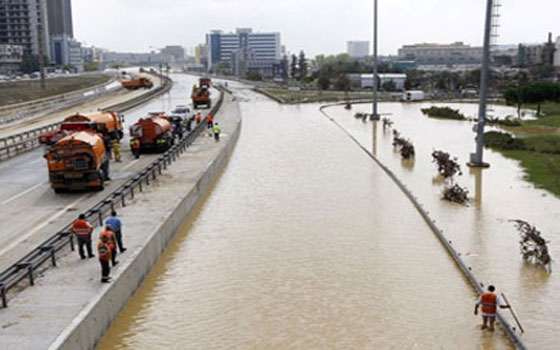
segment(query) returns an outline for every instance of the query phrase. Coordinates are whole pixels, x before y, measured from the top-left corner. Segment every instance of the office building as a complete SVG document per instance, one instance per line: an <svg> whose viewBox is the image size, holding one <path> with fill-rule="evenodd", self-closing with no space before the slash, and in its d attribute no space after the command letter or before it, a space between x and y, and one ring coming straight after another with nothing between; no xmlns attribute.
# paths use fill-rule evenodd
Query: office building
<svg viewBox="0 0 560 350"><path fill-rule="evenodd" d="M18 45L22 47L25 53L39 55L39 46L42 42L44 55L50 58L49 50L47 50L50 36L49 37L48 18L46 0L12 0L8 1L0 1L0 44Z"/></svg>
<svg viewBox="0 0 560 350"><path fill-rule="evenodd" d="M366 58L369 54L370 49L370 45L369 41L348 41L347 44L347 51L348 55L355 59L362 59Z"/></svg>
<svg viewBox="0 0 560 350"><path fill-rule="evenodd" d="M0 74L5 75L9 75L14 73L18 71L22 60L24 51L22 46L16 45L4 44L0 44Z"/></svg>
<svg viewBox="0 0 560 350"><path fill-rule="evenodd" d="M271 76L274 70L273 66L279 64L281 57L281 48L280 33L255 33L249 28L238 28L235 33L224 33L221 31L213 31L206 35L206 44L208 52L208 69L216 69L224 65L229 66L231 70L233 56L239 49L248 49L251 55L243 54L239 55L238 58L245 57L250 60L246 64L250 71L257 72L265 76Z"/></svg>
<svg viewBox="0 0 560 350"><path fill-rule="evenodd" d="M47 0L48 24L49 32L51 36L57 35L61 35L65 34L70 38L74 38L73 28L72 11L71 4L71 0Z"/></svg>
<svg viewBox="0 0 560 350"><path fill-rule="evenodd" d="M472 47L461 42L458 42L446 45L425 43L424 44L408 45L402 47L398 52L399 60L415 61L416 65L466 65L481 64L482 60L482 47Z"/></svg>
<svg viewBox="0 0 560 350"><path fill-rule="evenodd" d="M81 43L65 34L59 34L51 36L51 51L52 63L59 65L70 65L75 72L79 72L83 71L83 65L84 61L83 59Z"/></svg>

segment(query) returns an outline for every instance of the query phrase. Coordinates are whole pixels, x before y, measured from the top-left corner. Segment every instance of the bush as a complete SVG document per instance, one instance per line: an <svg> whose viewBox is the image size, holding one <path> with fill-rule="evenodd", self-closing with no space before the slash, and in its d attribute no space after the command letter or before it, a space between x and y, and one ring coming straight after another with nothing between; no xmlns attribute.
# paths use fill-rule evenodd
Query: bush
<svg viewBox="0 0 560 350"><path fill-rule="evenodd" d="M524 139L527 149L537 152L551 154L560 154L560 136L556 135L544 135L540 136L536 136L528 137Z"/></svg>
<svg viewBox="0 0 560 350"><path fill-rule="evenodd" d="M492 148L502 149L509 150L526 150L527 148L524 140L515 138L510 134L495 131L491 131L484 134L485 146Z"/></svg>
<svg viewBox="0 0 560 350"><path fill-rule="evenodd" d="M421 109L422 113L430 117L435 118L447 119L458 120L466 120L466 117L457 110L447 107L439 107L433 106L433 107Z"/></svg>
<svg viewBox="0 0 560 350"><path fill-rule="evenodd" d="M260 73L256 72L249 72L246 77L247 77L248 80L255 81L262 81L263 79L262 75Z"/></svg>

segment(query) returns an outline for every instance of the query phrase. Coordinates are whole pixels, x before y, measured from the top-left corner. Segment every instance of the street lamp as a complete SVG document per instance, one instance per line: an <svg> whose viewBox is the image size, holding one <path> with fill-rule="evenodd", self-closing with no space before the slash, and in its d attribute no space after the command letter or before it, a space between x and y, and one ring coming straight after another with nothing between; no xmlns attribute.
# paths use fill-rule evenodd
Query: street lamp
<svg viewBox="0 0 560 350"><path fill-rule="evenodd" d="M485 26L484 39L483 54L481 72L480 98L479 105L477 130L476 145L476 153L471 154L470 161L468 164L471 167L488 168L489 164L483 162L484 130L487 112L488 77L489 70L490 50L490 45L493 11L493 0L487 0L487 4Z"/></svg>
<svg viewBox="0 0 560 350"><path fill-rule="evenodd" d="M378 82L377 75L378 68L377 65L377 58L378 54L377 49L378 49L377 40L378 34L377 36L378 20L378 1L374 0L373 27L373 82L372 86L373 94L373 100L372 115L370 116L370 120L379 120L378 107L378 101L377 80Z"/></svg>

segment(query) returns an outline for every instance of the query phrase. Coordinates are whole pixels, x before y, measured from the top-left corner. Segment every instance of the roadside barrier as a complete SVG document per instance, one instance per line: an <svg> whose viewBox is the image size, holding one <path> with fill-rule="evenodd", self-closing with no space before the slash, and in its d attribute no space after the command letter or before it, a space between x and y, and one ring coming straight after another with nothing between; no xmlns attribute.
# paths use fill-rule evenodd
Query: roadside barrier
<svg viewBox="0 0 560 350"><path fill-rule="evenodd" d="M443 231L437 226L436 221L431 218L428 211L426 211L418 199L404 183L384 164L372 153L366 148L351 134L333 118L328 115L324 110L326 108L340 105L340 103L325 105L320 107L320 112L328 119L338 127L350 138L373 160L379 165L382 169L394 182L410 201L425 221L465 276L476 290L478 294L484 293L484 284L477 279L472 272L472 268L465 263L461 257L461 254L455 249L451 240L447 239ZM515 345L517 349L526 350L527 348L517 333L515 328L511 326L507 320L497 311L497 316L506 334Z"/></svg>
<svg viewBox="0 0 560 350"><path fill-rule="evenodd" d="M39 137L43 132L51 131L57 129L61 122L57 122L9 136L0 139L0 161L11 158L21 153L32 150L40 146ZM164 80L164 84L146 93L127 101L107 107L102 109L102 111L114 110L120 113L129 110L142 104L156 97L166 93L172 88L173 84L172 80L166 77L162 77Z"/></svg>
<svg viewBox="0 0 560 350"><path fill-rule="evenodd" d="M202 132L207 129L207 122L205 121L196 126L193 130L184 136L179 142L140 171L134 176L102 200L85 212L86 218L95 226L102 226L105 215L118 207L125 207L128 199L134 199L135 193L142 192L144 188L154 182L164 170L179 158ZM69 223L21 259L0 274L0 294L3 308L7 307L7 292L27 277L30 285L34 285L35 273L45 262L50 261L52 266L57 265L56 253L70 244L71 251L75 250L75 243L74 236L71 232L72 223ZM218 100L209 112L215 117L223 102L224 94L221 87L217 86L221 93Z"/></svg>

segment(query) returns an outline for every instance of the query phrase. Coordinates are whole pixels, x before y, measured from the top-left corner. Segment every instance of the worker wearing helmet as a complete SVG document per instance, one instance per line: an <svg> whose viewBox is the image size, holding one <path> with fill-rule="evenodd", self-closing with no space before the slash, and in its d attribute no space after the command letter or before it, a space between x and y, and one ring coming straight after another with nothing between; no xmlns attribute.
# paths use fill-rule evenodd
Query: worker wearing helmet
<svg viewBox="0 0 560 350"><path fill-rule="evenodd" d="M105 235L101 235L97 246L100 264L101 264L101 282L106 283L110 282L111 277L109 277L111 268L110 263L112 256L111 248L109 240L110 240L109 236Z"/></svg>
<svg viewBox="0 0 560 350"><path fill-rule="evenodd" d="M92 226L86 219L85 214L80 214L78 219L73 223L71 231L76 236L78 245L78 249L81 259L85 259L84 245L86 248L88 253L88 257L92 258L95 256L92 251L92 242L91 237L93 230Z"/></svg>
<svg viewBox="0 0 560 350"><path fill-rule="evenodd" d="M221 130L218 124L219 123L214 123L214 125L212 129L213 131L215 141L219 141L220 137Z"/></svg>

